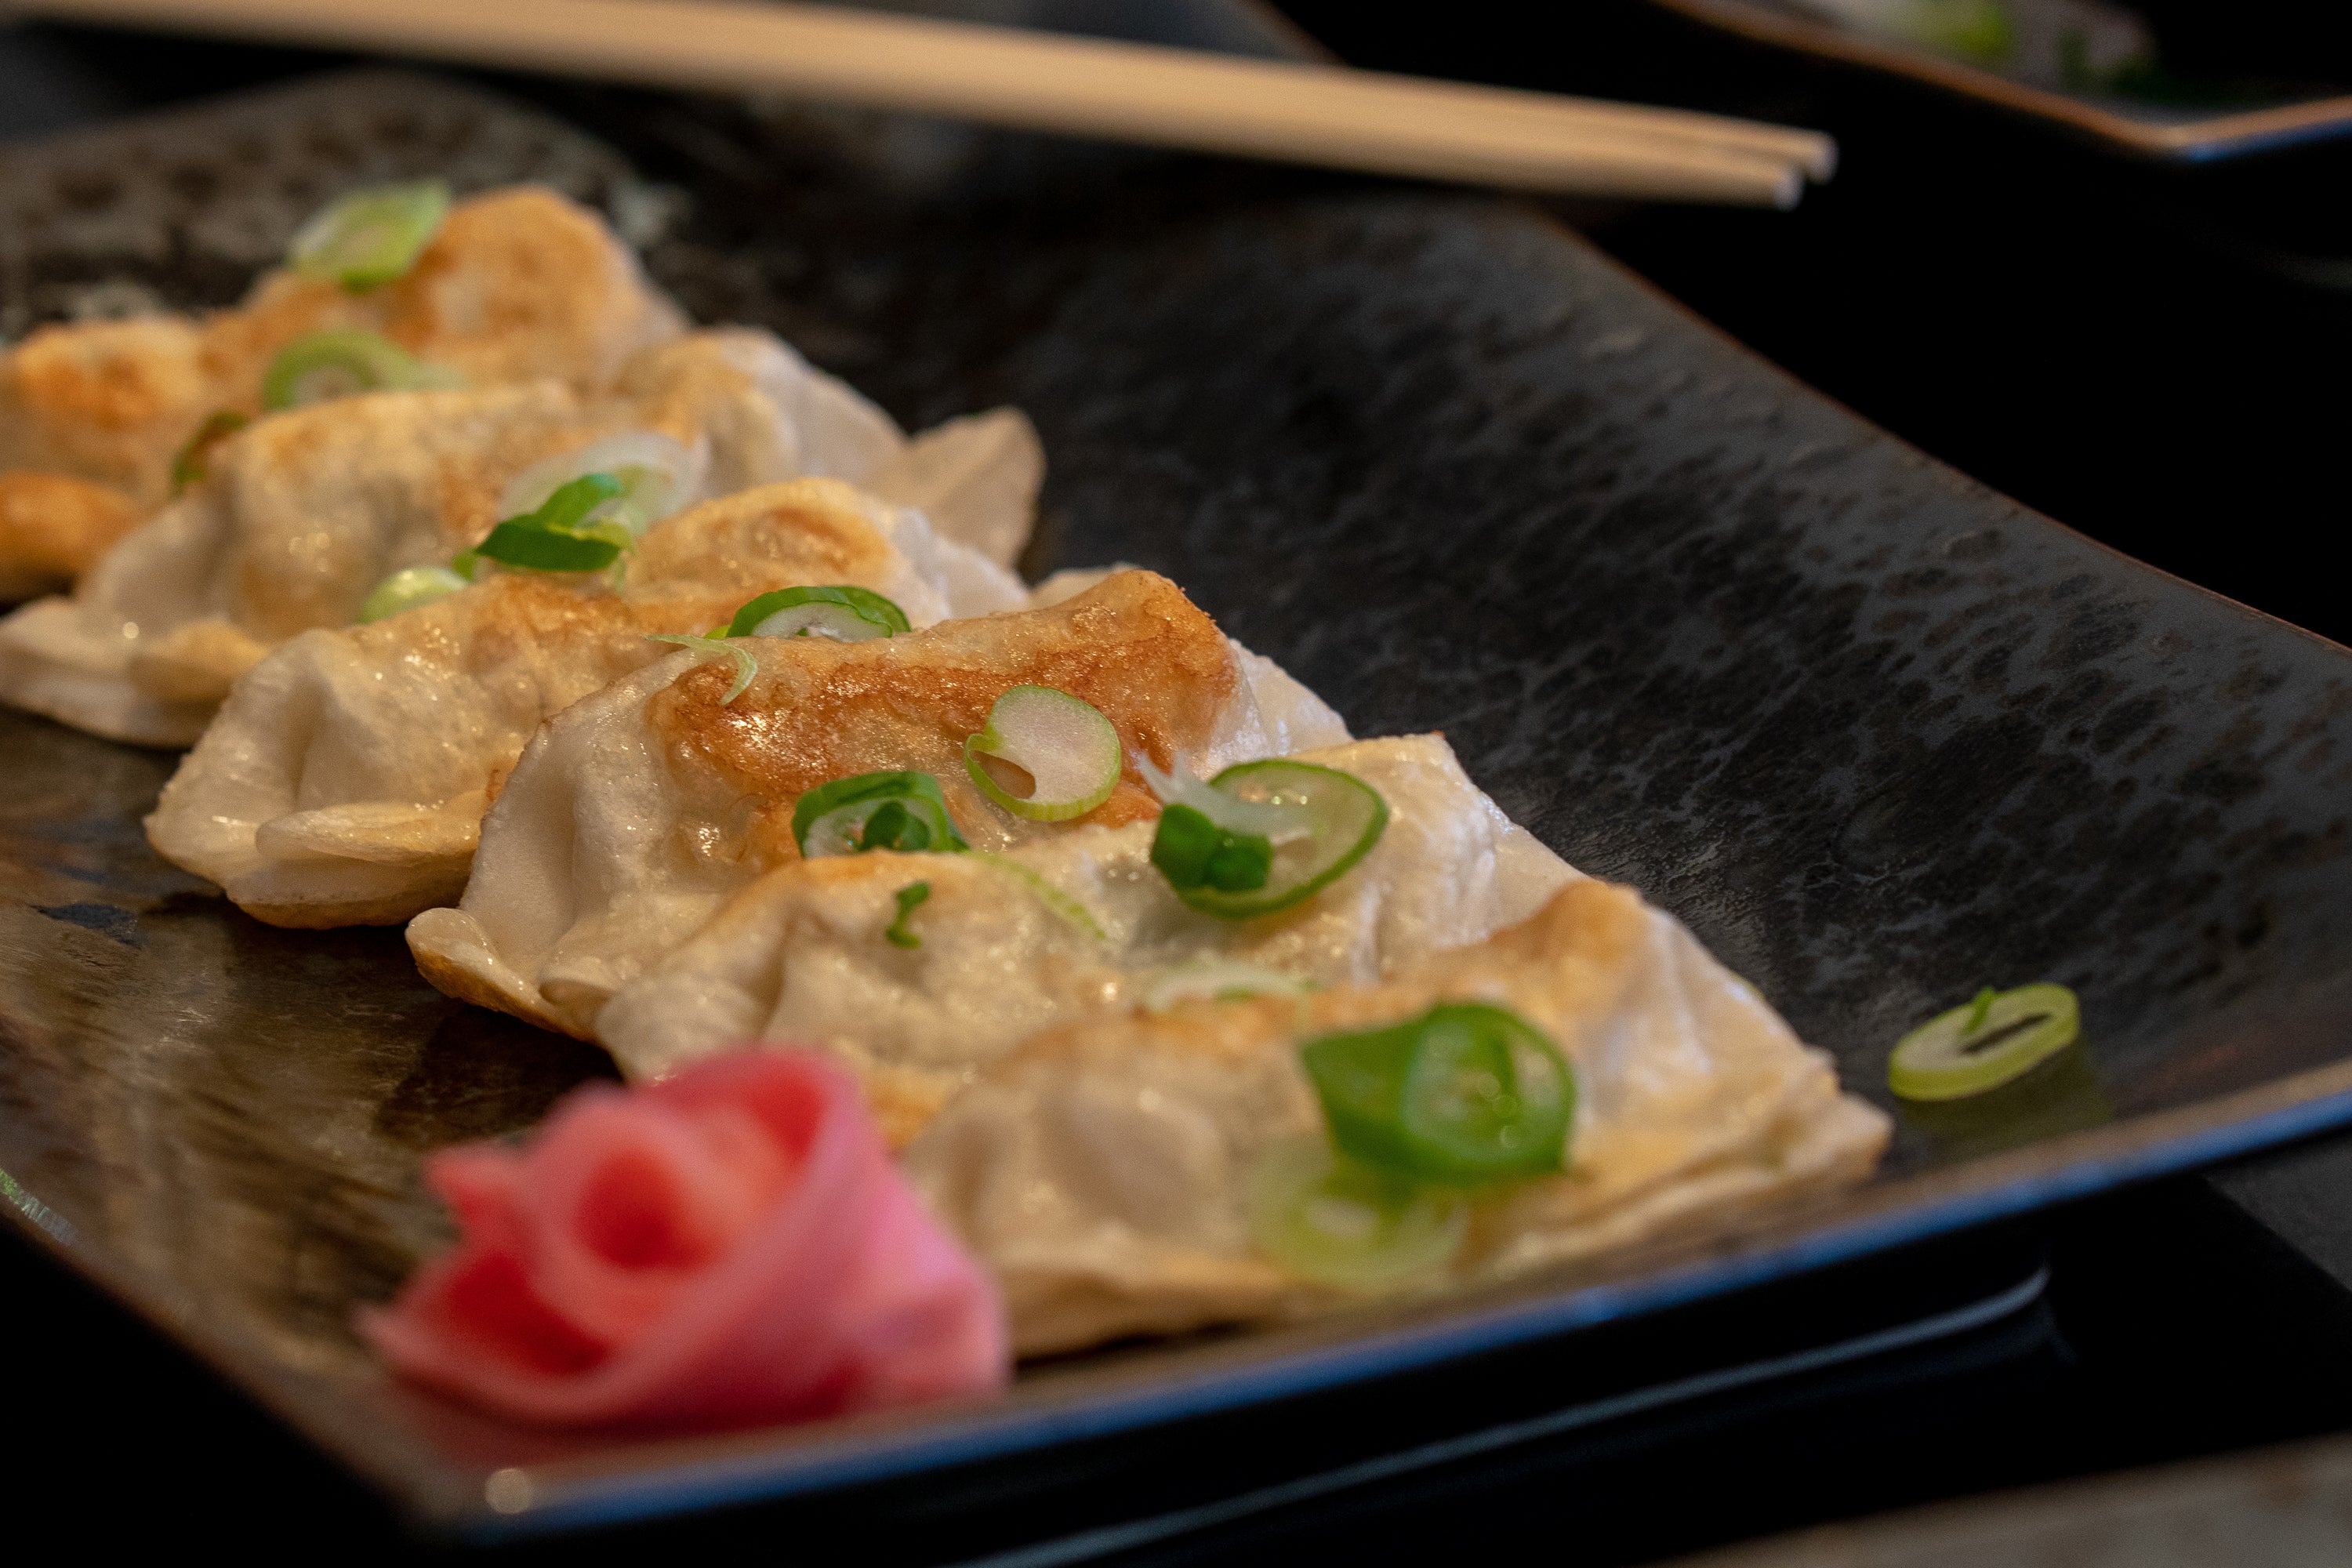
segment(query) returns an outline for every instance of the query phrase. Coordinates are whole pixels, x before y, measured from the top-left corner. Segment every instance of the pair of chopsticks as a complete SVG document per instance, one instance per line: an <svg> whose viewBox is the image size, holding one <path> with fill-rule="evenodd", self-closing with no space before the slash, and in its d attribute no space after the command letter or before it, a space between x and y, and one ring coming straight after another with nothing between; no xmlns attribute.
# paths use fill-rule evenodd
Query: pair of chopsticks
<svg viewBox="0 0 2352 1568"><path fill-rule="evenodd" d="M1065 134L1550 194L1786 207L1834 168L1835 143L1825 134L1718 116L1357 71L1335 66L1268 61L870 12L748 0L17 0L16 14L371 51L691 89L774 92Z"/></svg>

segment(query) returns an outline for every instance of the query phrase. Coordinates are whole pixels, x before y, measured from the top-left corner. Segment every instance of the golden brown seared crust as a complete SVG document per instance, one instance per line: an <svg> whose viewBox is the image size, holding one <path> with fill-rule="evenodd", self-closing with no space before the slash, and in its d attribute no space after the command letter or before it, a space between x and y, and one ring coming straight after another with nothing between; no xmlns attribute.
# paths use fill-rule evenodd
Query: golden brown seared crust
<svg viewBox="0 0 2352 1568"><path fill-rule="evenodd" d="M36 330L0 362L0 467L66 474L121 491L134 505L152 506L163 501L171 456L207 412L210 393L194 325L176 317L50 325Z"/></svg>
<svg viewBox="0 0 2352 1568"><path fill-rule="evenodd" d="M777 563L786 563L808 583L868 581L882 575L893 552L887 542L859 510L856 490L838 480L806 478L768 486L733 497L724 524L694 531L654 530L644 537L630 569L639 593L729 595L746 580L772 572Z"/></svg>
<svg viewBox="0 0 2352 1568"><path fill-rule="evenodd" d="M921 769L938 776L953 816L969 826L985 810L964 773L961 743L983 728L993 702L1014 684L1045 684L1083 698L1109 718L1129 753L1144 751L1162 768L1206 745L1241 677L1229 645L1210 618L1163 576L1139 571L1118 574L1083 595L1052 607L942 624L908 636L845 645L807 637L759 643L761 674L737 703L720 704L733 672L715 664L687 672L651 702L650 719L677 767L712 777L725 793L785 815L802 794L829 780L883 768ZM1131 765L1120 793L1084 821L1129 822L1153 810ZM762 834L768 859L786 858L789 831Z"/></svg>
<svg viewBox="0 0 2352 1568"><path fill-rule="evenodd" d="M213 412L257 413L266 366L290 342L312 331L355 328L379 331L423 358L459 369L477 385L551 379L587 388L608 382L627 353L682 328L673 309L646 289L630 257L593 213L544 188L520 187L478 196L455 206L409 275L360 295L282 269L264 277L243 306L198 321L173 316L51 325L36 331L0 361L0 468L75 478L119 492L137 513L164 503L173 456ZM454 532L478 537L493 522L490 500L456 475L445 511ZM0 540L0 580L33 570Z"/></svg>
<svg viewBox="0 0 2352 1568"><path fill-rule="evenodd" d="M136 510L121 492L65 475L27 470L0 473L0 595L15 596L68 584L91 565L137 522Z"/></svg>
<svg viewBox="0 0 2352 1568"><path fill-rule="evenodd" d="M630 264L596 216L549 190L527 186L487 194L455 205L412 269L398 280L354 297L337 285L282 271L266 277L242 308L213 317L205 327L203 362L226 406L256 407L260 374L279 349L304 333L337 326L370 326L420 358L457 366L479 384L554 374L551 365L575 366L573 381L600 381L635 342L619 313L635 309Z"/></svg>

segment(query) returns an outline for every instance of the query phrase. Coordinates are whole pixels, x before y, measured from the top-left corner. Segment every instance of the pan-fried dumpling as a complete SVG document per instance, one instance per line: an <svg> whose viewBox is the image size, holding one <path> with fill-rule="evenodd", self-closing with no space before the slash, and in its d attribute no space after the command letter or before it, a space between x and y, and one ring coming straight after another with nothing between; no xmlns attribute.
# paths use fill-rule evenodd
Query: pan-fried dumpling
<svg viewBox="0 0 2352 1568"><path fill-rule="evenodd" d="M1131 767L1108 800L1088 815L1061 825L1022 821L985 801L963 773L962 742L983 728L995 700L1016 683L1052 686L1090 701L1117 729L1125 754L1209 767L1345 737L1337 719L1293 684L1277 695L1295 706L1270 728L1245 657L1170 582L1150 573L1126 572L1057 606L942 624L908 636L844 645L813 638L751 639L761 674L733 704L721 702L733 671L682 653L621 679L554 717L530 743L484 823L472 877L460 907L428 910L410 925L409 942L425 975L447 993L587 1037L606 998L692 934L731 893L798 854L790 820L801 795L837 777L908 768L934 773L961 834L980 851L1151 816L1158 808Z"/></svg>
<svg viewBox="0 0 2352 1568"><path fill-rule="evenodd" d="M191 743L236 679L278 643L311 627L350 625L370 590L393 570L441 562L481 539L498 519L508 485L535 465L625 434L647 431L677 445L682 501L710 491L715 480L731 489L815 472L854 477L906 449L894 425L845 384L814 371L771 334L735 330L698 333L646 350L621 378L629 396L587 399L554 382L462 391L381 393L336 400L274 416L224 441L210 458L206 480L124 541L69 599L41 600L0 622L0 697L112 738L168 746ZM981 571L964 588L977 595L992 590L984 561L960 551L942 561L950 572Z"/></svg>
<svg viewBox="0 0 2352 1568"><path fill-rule="evenodd" d="M13 602L52 591L77 579L96 559L135 527L140 513L121 492L86 480L55 473L17 470L0 473L0 603Z"/></svg>
<svg viewBox="0 0 2352 1568"><path fill-rule="evenodd" d="M1164 987L1232 985L1245 965L1319 985L1370 984L1427 953L1472 943L1529 914L1573 874L1553 853L1509 821L1469 780L1440 735L1360 741L1298 752L1299 760L1346 771L1381 792L1391 816L1380 843L1342 878L1292 911L1244 922L1221 920L1187 909L1150 862L1155 819L1034 840L988 862L968 855L876 853L786 863L740 892L688 942L614 997L595 1019L597 1037L633 1079L665 1076L698 1056L756 1038L824 1045L858 1070L893 1142L903 1142L983 1065L1030 1035L1075 1019L1126 1011ZM896 892L920 879L930 890L909 922L921 946L905 951L882 940L896 916ZM1099 936L1037 896L1034 876L1085 911Z"/></svg>
<svg viewBox="0 0 2352 1568"><path fill-rule="evenodd" d="M278 648L245 677L167 786L146 829L164 858L215 881L247 912L274 924L313 927L403 921L461 893L487 801L543 719L672 650L646 634L702 632L761 592L806 584L857 584L891 597L917 626L1019 605L1023 590L1008 572L968 560L966 576L995 574L994 593L958 599L939 563L966 551L934 540L921 514L873 503L836 479L801 479L709 500L654 526L643 538L619 593L594 592L531 573L505 574L375 624L308 632Z"/></svg>
<svg viewBox="0 0 2352 1568"><path fill-rule="evenodd" d="M1761 1205L1866 1176L1889 1136L1884 1113L1841 1091L1827 1057L1803 1046L1756 993L1719 965L1679 924L1624 889L1577 879L1522 924L1408 966L1386 984L1286 997L1180 1002L1167 1011L1093 1017L1037 1035L985 1067L977 1084L953 1099L904 1153L903 1164L933 1209L998 1276L1022 1354L1070 1350L1123 1336L1256 1320L1339 1304L1349 1297L1300 1278L1252 1247L1247 1204L1253 1167L1277 1144L1324 1135L1320 1109L1299 1065L1298 1043L1321 1033L1399 1023L1447 998L1500 1003L1548 1032L1574 1065L1579 1093L1565 1171L1473 1197L1465 1246L1423 1288L1487 1279L1633 1244L1670 1231L1710 1230Z"/></svg>
<svg viewBox="0 0 2352 1568"><path fill-rule="evenodd" d="M406 277L361 294L285 269L264 275L243 306L200 320L164 317L44 326L0 360L0 482L18 472L76 479L117 494L138 518L163 504L173 456L213 412L257 412L263 372L282 347L311 331L359 328L380 332L421 359L457 369L476 387L551 378L584 391L604 387L635 350L684 331L683 318L644 278L633 255L593 214L547 188L526 186L488 193L456 205ZM39 510L43 550L13 554L9 531L0 531L0 584L50 588L91 566L123 530L55 488L16 497L19 508Z"/></svg>
<svg viewBox="0 0 2352 1568"><path fill-rule="evenodd" d="M709 430L714 452L708 489L719 495L792 474L846 479L880 500L923 511L940 538L967 546L991 563L1009 568L1028 542L1045 466L1041 444L1027 416L1010 407L950 419L908 440L887 414L838 379L816 371L772 332L721 327L639 355L621 376L616 391L658 405L682 400ZM757 397L744 397L731 377L747 378Z"/></svg>

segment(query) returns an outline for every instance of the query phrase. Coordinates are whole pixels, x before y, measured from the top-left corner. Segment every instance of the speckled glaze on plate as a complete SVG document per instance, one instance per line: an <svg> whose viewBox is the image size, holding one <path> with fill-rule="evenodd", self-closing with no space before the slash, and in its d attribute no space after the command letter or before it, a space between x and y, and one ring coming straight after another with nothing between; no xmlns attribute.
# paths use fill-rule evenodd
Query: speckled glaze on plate
<svg viewBox="0 0 2352 1568"><path fill-rule="evenodd" d="M915 425L1004 401L1031 411L1054 465L1030 570L1123 558L1167 571L1243 640L1278 658L1369 734L1441 728L1502 805L1587 871L1632 882L1685 920L1883 1104L1885 1050L1905 1026L1985 984L2060 980L2083 994L2086 1043L1997 1096L1899 1118L1898 1140L1877 1182L1708 1247L1685 1243L1444 1301L1058 1362L990 1404L696 1440L520 1433L383 1381L346 1326L447 1234L416 1173L429 1149L527 1126L563 1088L606 1069L597 1052L448 1002L417 980L394 931L281 932L251 922L147 851L137 826L173 761L0 713L0 1195L28 1227L428 1521L479 1530L560 1525L1067 1452L1076 1440L1431 1367L1610 1323L2351 1119L2352 655L2118 557L1932 463L1720 339L1528 207L1484 197L1068 146L892 118L550 88L533 110L445 81L377 74L274 92L0 157L0 316L12 331L79 310L226 302L319 197L352 182L433 169L467 187L535 176L606 206L698 317L770 323ZM1206 4L1037 13L1071 26L1146 16L1162 38L1271 52L1286 42L1251 12Z"/></svg>

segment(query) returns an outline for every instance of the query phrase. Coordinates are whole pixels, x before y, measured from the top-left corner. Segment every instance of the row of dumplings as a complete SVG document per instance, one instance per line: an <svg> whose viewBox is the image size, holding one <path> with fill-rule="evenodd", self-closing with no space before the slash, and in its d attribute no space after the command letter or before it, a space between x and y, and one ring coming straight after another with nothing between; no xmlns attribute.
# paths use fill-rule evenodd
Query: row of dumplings
<svg viewBox="0 0 2352 1568"><path fill-rule="evenodd" d="M746 1038L814 1042L849 1066L919 1191L999 1279L1024 1353L1316 1310L1375 1289L1433 1289L1583 1257L1868 1174L1887 1129L1748 987L1638 895L1582 878L1494 806L1436 734L1359 740L1312 691L1229 637L1164 576L1126 568L1019 578L1045 459L1018 411L980 412L916 436L766 331L691 329L595 216L541 189L457 203L391 279L359 289L291 267L216 317L47 329L11 352L0 396L0 578L78 582L0 620L0 698L117 741L189 749L146 825L155 848L266 922L304 928L402 923L422 973L449 994L604 1045L633 1079L656 1078ZM1507 1183L1362 1185L1328 1152L1329 1089L1302 1063L1300 1043L1462 1015L1505 1016L1566 1074L1556 1157ZM1313 837L1276 790L1213 822L1228 773L1269 758L1368 801L1353 847L1280 909L1202 892L1254 886ZM976 747L1020 692L1042 692L1115 745L1102 788L1063 813L1013 809L1040 776ZM324 333L373 333L437 374L287 405L285 355ZM621 489L607 569L539 570L495 552L505 526ZM800 588L888 608L887 635L720 635L747 605ZM883 777L938 830L812 838L808 809L850 781ZM1209 836L1185 874L1171 829L1197 821Z"/></svg>

